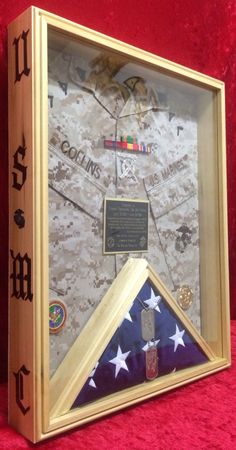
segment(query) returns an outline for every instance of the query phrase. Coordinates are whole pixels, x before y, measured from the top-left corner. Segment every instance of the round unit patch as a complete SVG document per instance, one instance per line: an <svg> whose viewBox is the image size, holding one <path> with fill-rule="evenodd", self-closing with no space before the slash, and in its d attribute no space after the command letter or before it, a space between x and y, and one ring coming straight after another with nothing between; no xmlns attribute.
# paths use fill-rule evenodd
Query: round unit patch
<svg viewBox="0 0 236 450"><path fill-rule="evenodd" d="M56 333L60 332L64 325L66 320L67 314L66 307L63 302L62 302L58 300L54 300L49 302L49 329L50 333Z"/></svg>

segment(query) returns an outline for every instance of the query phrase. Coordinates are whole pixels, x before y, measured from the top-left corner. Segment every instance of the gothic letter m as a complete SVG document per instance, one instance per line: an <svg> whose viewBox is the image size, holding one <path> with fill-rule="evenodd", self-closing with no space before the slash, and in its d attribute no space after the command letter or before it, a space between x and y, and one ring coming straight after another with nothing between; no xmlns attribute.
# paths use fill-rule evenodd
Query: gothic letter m
<svg viewBox="0 0 236 450"><path fill-rule="evenodd" d="M13 260L12 268L12 272L10 276L12 280L12 292L11 296L19 299L32 301L33 295L31 289L31 282L32 284L31 275L31 261L26 252L23 257L18 253L15 257L13 250L10 250L10 253Z"/></svg>

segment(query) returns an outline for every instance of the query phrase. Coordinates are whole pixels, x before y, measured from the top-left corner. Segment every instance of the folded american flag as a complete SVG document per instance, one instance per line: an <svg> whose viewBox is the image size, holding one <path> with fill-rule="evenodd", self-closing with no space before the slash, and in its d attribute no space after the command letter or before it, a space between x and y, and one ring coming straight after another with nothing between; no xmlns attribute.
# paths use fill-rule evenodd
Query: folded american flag
<svg viewBox="0 0 236 450"><path fill-rule="evenodd" d="M207 362L208 358L198 344L184 327L176 315L171 309L157 290L152 285L148 279L143 286L121 324L114 334L110 342L96 364L87 381L78 395L72 407L73 408L77 407L86 403L138 384L151 382L146 380L146 357L145 353L150 346L156 346L158 353L158 377L189 367ZM141 328L141 311L144 309L153 309L155 316L155 336L153 341L147 342L143 340Z"/></svg>

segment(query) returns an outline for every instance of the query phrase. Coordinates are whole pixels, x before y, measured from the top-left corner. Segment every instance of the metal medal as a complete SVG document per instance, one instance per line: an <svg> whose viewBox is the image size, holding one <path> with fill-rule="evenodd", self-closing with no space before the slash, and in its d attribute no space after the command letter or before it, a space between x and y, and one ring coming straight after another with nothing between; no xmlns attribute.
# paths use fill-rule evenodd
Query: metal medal
<svg viewBox="0 0 236 450"><path fill-rule="evenodd" d="M146 377L148 380L152 380L156 378L158 375L158 352L156 346L152 345L154 346L149 347L147 351L146 352Z"/></svg>
<svg viewBox="0 0 236 450"><path fill-rule="evenodd" d="M191 305L193 301L193 292L188 285L184 285L178 289L177 294L177 301L180 306L183 310L188 310Z"/></svg>
<svg viewBox="0 0 236 450"><path fill-rule="evenodd" d="M147 342L152 340L153 338L154 340L155 332L155 324L154 311L153 309L149 309L147 310L143 309L141 312L141 328L142 336L143 340L147 341Z"/></svg>

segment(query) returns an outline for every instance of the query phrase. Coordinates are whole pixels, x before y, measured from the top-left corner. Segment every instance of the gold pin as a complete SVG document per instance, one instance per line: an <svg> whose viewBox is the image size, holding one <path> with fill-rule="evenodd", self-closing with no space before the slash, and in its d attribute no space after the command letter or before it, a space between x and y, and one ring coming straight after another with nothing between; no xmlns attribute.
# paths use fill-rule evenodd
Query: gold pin
<svg viewBox="0 0 236 450"><path fill-rule="evenodd" d="M193 301L193 292L189 286L188 285L184 285L180 287L177 292L177 301L180 306L183 310L188 310L191 305Z"/></svg>

